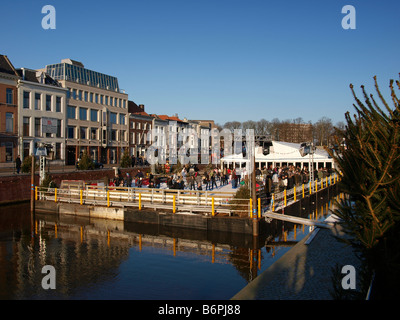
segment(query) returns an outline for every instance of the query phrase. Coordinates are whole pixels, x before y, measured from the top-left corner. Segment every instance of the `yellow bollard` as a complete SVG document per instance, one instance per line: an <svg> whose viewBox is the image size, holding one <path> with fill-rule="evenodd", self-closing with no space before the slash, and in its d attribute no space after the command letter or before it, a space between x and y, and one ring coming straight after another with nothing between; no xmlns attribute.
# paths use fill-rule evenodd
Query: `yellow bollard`
<svg viewBox="0 0 400 320"><path fill-rule="evenodd" d="M176 213L176 195L173 195L173 213Z"/></svg>
<svg viewBox="0 0 400 320"><path fill-rule="evenodd" d="M309 183L309 193L311 196L312 192L312 189L311 180Z"/></svg>
<svg viewBox="0 0 400 320"><path fill-rule="evenodd" d="M296 186L294 186L294 201L296 201Z"/></svg>
<svg viewBox="0 0 400 320"><path fill-rule="evenodd" d="M111 206L110 205L110 194L108 190L107 192L107 207Z"/></svg>
<svg viewBox="0 0 400 320"><path fill-rule="evenodd" d="M139 209L140 211L142 206L141 205L141 193L139 193Z"/></svg>
<svg viewBox="0 0 400 320"><path fill-rule="evenodd" d="M80 238L82 244L83 241L83 228L81 225L80 230Z"/></svg>
<svg viewBox="0 0 400 320"><path fill-rule="evenodd" d="M83 202L83 191L81 188L80 193L80 203L82 206Z"/></svg>
<svg viewBox="0 0 400 320"><path fill-rule="evenodd" d="M315 184L315 192L319 191L318 190L318 183L316 179Z"/></svg>
<svg viewBox="0 0 400 320"><path fill-rule="evenodd" d="M215 214L214 209L214 197L212 197L212 216L216 215Z"/></svg>
<svg viewBox="0 0 400 320"><path fill-rule="evenodd" d="M55 224L55 238L59 237L57 235L57 224Z"/></svg>
<svg viewBox="0 0 400 320"><path fill-rule="evenodd" d="M275 212L275 197L273 192L272 197L272 208L271 206L273 212L274 210Z"/></svg>
<svg viewBox="0 0 400 320"><path fill-rule="evenodd" d="M35 199L37 202L38 198L38 188L39 187L35 186Z"/></svg>
<svg viewBox="0 0 400 320"><path fill-rule="evenodd" d="M305 191L304 182L302 185L302 198L306 197L305 196Z"/></svg>
<svg viewBox="0 0 400 320"><path fill-rule="evenodd" d="M55 188L55 202L57 202L57 188Z"/></svg>
<svg viewBox="0 0 400 320"><path fill-rule="evenodd" d="M250 217L252 217L252 208L253 210L252 198L249 199L250 213Z"/></svg>
<svg viewBox="0 0 400 320"><path fill-rule="evenodd" d="M258 198L258 218L261 218L261 198Z"/></svg>
<svg viewBox="0 0 400 320"><path fill-rule="evenodd" d="M287 193L285 188L284 193L284 207L288 206L287 205Z"/></svg>
<svg viewBox="0 0 400 320"><path fill-rule="evenodd" d="M107 234L107 245L110 246L110 232L108 229Z"/></svg>

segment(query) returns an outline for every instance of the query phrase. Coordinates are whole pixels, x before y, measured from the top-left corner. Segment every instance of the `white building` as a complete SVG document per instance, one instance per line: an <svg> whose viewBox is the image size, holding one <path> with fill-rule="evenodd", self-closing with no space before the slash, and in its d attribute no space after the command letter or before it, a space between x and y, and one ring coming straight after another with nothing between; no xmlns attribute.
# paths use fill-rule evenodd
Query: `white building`
<svg viewBox="0 0 400 320"><path fill-rule="evenodd" d="M66 105L67 89L62 88L60 84L43 72L24 68L16 70L19 74L20 78L17 85L18 97L18 120L19 152L22 158L36 153L37 148L43 145L51 146L48 150L48 158L60 164L65 164L65 151Z"/></svg>
<svg viewBox="0 0 400 320"><path fill-rule="evenodd" d="M255 164L256 168L260 168L272 166L273 167L279 167L293 165L301 168L305 167L309 167L310 160L312 159L309 155L301 156L300 151L301 144L291 143L279 141L272 141L272 146L269 147L269 153L266 155L263 154L263 147L255 147ZM334 161L325 150L316 149L313 156L314 168L326 168L331 169L335 168ZM231 167L233 168L247 166L250 162L248 154L244 157L242 153L228 155L221 159L221 166Z"/></svg>

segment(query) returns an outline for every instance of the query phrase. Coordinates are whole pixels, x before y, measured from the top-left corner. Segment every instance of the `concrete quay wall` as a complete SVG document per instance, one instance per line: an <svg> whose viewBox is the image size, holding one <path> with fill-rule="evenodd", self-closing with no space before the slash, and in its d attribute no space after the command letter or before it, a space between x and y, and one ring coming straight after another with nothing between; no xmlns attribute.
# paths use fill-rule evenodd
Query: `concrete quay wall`
<svg viewBox="0 0 400 320"><path fill-rule="evenodd" d="M113 220L119 220L128 222L152 224L169 227L189 228L208 231L217 231L230 233L249 234L253 234L253 221L249 218L208 216L200 214L188 214L164 212L146 209L139 210L135 208L122 208L87 205L83 205L72 203L65 203L39 200L35 202L35 211L59 215L72 215L90 218L101 218ZM259 226L266 222L264 219L258 220Z"/></svg>

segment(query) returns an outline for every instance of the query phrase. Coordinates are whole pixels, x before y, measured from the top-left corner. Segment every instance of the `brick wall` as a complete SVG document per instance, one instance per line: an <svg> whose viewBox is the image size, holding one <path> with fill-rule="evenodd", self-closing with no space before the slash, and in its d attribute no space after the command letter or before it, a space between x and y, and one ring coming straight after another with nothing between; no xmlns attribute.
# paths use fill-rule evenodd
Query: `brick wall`
<svg viewBox="0 0 400 320"><path fill-rule="evenodd" d="M0 203L12 202L17 201L30 200L30 194L31 176L27 174L15 176L0 177ZM84 180L88 182L106 179L113 179L115 171L113 169L109 170L80 171L61 173L51 173L52 180L59 186L60 186L62 180ZM131 176L135 176L137 172L137 169L128 168L130 169L120 169L123 177L124 177L128 171ZM35 174L35 185L38 185L39 181L39 175ZM146 172L146 169L141 170Z"/></svg>

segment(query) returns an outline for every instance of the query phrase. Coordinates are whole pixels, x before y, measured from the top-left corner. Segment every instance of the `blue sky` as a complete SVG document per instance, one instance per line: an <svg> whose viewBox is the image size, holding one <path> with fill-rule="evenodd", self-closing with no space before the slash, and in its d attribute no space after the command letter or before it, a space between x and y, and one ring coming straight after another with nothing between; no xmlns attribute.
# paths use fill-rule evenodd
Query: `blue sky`
<svg viewBox="0 0 400 320"><path fill-rule="evenodd" d="M192 119L212 119L221 124L227 122L278 118L282 120L298 118L314 122L325 116L335 122L344 121L345 111L355 112L349 84L353 83L358 91L363 83L369 91L373 92L373 76L377 75L380 86L385 93L390 79L398 79L400 67L398 34L400 30L400 1L340 0L294 0L278 1L256 0L193 0L73 1L47 0L43 1L9 1L1 4L2 16L0 23L0 53L8 56L15 67L40 68L68 57L80 61L88 68L118 77L121 88L129 94L129 99L144 105L149 113L167 114ZM56 30L45 30L41 27L42 7L48 3L56 8ZM344 16L341 12L343 5L353 5L356 10L356 30L343 30L341 23Z"/></svg>

